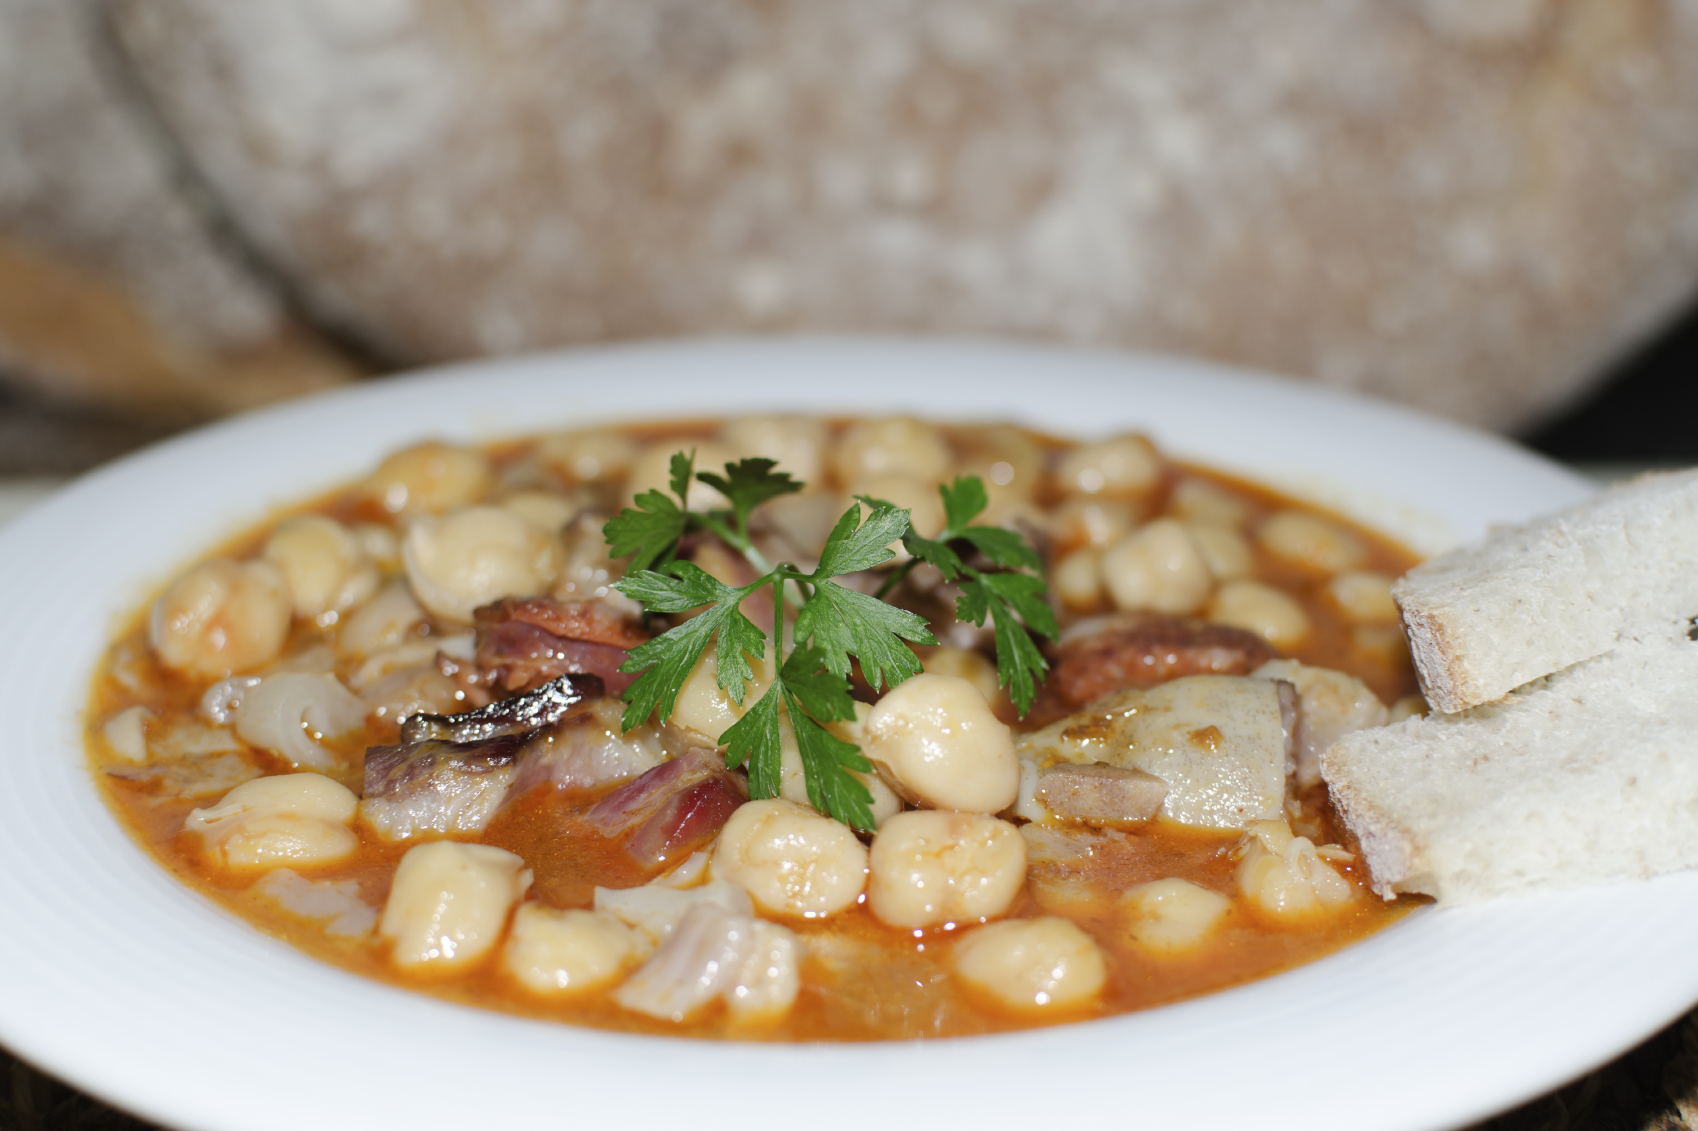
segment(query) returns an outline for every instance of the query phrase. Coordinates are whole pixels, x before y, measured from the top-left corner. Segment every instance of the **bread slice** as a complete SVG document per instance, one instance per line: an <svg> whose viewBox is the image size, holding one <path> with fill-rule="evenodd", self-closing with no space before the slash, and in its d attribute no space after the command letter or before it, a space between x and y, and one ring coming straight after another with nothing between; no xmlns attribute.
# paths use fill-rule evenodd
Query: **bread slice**
<svg viewBox="0 0 1698 1131"><path fill-rule="evenodd" d="M1376 891L1388 898L1399 892L1423 892L1446 904L1463 904L1537 887L1574 887L1698 866L1698 644L1689 640L1684 620L1532 684L1504 700L1450 716L1431 716L1345 735L1324 752L1320 767L1336 808L1361 845Z"/></svg>
<svg viewBox="0 0 1698 1131"><path fill-rule="evenodd" d="M1698 468L1694 471L1645 475L1563 512L1495 531L1479 544L1437 557L1412 570L1394 586L1427 702L1446 714L1495 700L1518 686L1609 650L1617 640L1698 611Z"/></svg>

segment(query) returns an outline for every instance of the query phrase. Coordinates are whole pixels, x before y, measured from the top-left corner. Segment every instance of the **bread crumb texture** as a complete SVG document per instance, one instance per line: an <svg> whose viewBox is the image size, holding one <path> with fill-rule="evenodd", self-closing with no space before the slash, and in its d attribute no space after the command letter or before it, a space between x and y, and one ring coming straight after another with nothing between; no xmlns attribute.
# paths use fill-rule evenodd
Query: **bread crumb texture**
<svg viewBox="0 0 1698 1131"><path fill-rule="evenodd" d="M1569 888L1647 876L1698 865L1698 717L1698 644L1688 640L1685 620L1623 642L1611 651L1535 682L1501 701L1450 715L1434 715L1346 735L1327 749L1320 764L1335 805L1364 852L1377 892L1388 898L1403 892L1425 893L1450 906L1538 888Z"/></svg>

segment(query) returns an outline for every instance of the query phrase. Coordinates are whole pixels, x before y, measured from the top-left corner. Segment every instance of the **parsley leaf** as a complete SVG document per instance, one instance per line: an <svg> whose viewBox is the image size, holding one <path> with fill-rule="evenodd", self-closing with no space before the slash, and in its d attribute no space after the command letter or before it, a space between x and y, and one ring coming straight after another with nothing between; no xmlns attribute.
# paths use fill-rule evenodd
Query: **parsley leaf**
<svg viewBox="0 0 1698 1131"><path fill-rule="evenodd" d="M839 519L821 552L816 576L822 578L839 576L868 569L888 561L895 556L888 544L901 540L909 530L909 513L883 501L867 500L873 509L864 522L856 525L860 518L860 505L852 504Z"/></svg>
<svg viewBox="0 0 1698 1131"><path fill-rule="evenodd" d="M732 768L748 762L750 796L756 799L778 797L782 782L782 760L779 709L783 696L782 681L775 681L774 685L735 723L720 735L720 741L726 745L726 765Z"/></svg>
<svg viewBox="0 0 1698 1131"><path fill-rule="evenodd" d="M857 829L871 832L875 827L871 811L872 794L864 784L852 776L849 771L871 772L872 766L855 745L837 738L806 714L798 697L788 693L785 698L802 762L810 803L816 808Z"/></svg>
<svg viewBox="0 0 1698 1131"><path fill-rule="evenodd" d="M792 479L788 473L772 471L778 461L764 458L750 458L725 465L726 476L704 471L696 474L696 479L717 489L732 505L738 532L746 537L750 512L761 503L782 495L801 491L803 484Z"/></svg>
<svg viewBox="0 0 1698 1131"><path fill-rule="evenodd" d="M923 670L918 657L901 640L925 644L937 643L926 621L917 615L830 581L820 581L812 598L802 607L793 629L797 640L811 640L821 653L821 661L827 670L843 677L849 674L851 652L859 659L864 677L876 692L887 680L892 686Z"/></svg>
<svg viewBox="0 0 1698 1131"><path fill-rule="evenodd" d="M782 678L786 690L800 700L808 713L815 718L827 722L840 720L849 721L855 719L855 708L846 677L824 670L823 657L819 650L810 646L802 646L794 649L782 668Z"/></svg>
<svg viewBox="0 0 1698 1131"><path fill-rule="evenodd" d="M962 530L988 506L988 496L981 481L977 476L965 477L957 476L953 483L940 485L939 490L945 510L947 529L957 531Z"/></svg>
<svg viewBox="0 0 1698 1131"><path fill-rule="evenodd" d="M661 562L669 561L675 552L677 543L686 531L687 514L668 497L658 490L649 490L635 499L635 509L626 508L605 524L603 534L609 546L609 555L614 558L630 556L629 570L645 570Z"/></svg>
<svg viewBox="0 0 1698 1131"><path fill-rule="evenodd" d="M691 478L695 449L692 448L688 455L681 451L673 454L669 462L669 483L673 493L677 495L687 510L688 504L688 490Z"/></svg>
<svg viewBox="0 0 1698 1131"><path fill-rule="evenodd" d="M959 531L959 536L970 543L996 565L1012 569L1042 570L1042 563L1035 550L1016 532L997 527L969 526Z"/></svg>

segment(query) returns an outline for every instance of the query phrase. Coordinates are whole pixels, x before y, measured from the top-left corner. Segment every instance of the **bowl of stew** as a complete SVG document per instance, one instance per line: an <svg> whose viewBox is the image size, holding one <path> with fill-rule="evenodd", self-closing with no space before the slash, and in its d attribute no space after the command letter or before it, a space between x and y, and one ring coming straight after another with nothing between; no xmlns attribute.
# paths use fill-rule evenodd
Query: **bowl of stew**
<svg viewBox="0 0 1698 1131"><path fill-rule="evenodd" d="M1583 495L1581 482L1508 444L1397 408L1190 362L989 344L804 341L685 343L538 357L438 371L251 415L160 446L89 477L3 535L6 737L0 740L0 896L8 910L0 1039L53 1073L151 1118L189 1127L529 1123L596 1118L856 1122L897 1110L915 1117L1132 1114L1191 1125L1446 1126L1510 1104L1606 1058L1698 997L1674 953L1695 934L1691 877L1441 912L1373 898L1295 749L1281 749L1273 795L1242 782L1229 814L1169 762L1078 768L1055 751L1105 693L1143 711L1177 709L1198 748L1265 770L1269 745L1162 700L1241 692L1273 723L1313 669L1344 673L1387 714L1416 689L1382 598L1383 582L1426 554ZM851 497L892 498L928 537L945 523L930 490L960 474L978 477L985 524L1021 533L1042 557L1057 617L1048 678L1023 713L998 683L993 628L952 612L962 582L911 565L885 596L930 627L905 692L855 669L856 714L835 729L873 758L879 822L858 834L816 812L799 772L771 799L707 752L741 713L708 678L685 683L671 717L620 723L621 659L686 618L644 618L620 591L602 528L649 487L665 492L672 451L694 452L698 470L767 454L809 485L757 511L759 545L811 567ZM1019 797L966 801L903 771L898 738L951 695L971 698ZM987 836L972 868L937 865L956 902L912 899L915 867L891 865L896 828L967 840ZM757 809L800 841L833 824L803 892L737 830ZM576 699L540 728L470 735L471 723L566 687ZM757 938L743 974L680 961L681 937ZM699 534L676 552L728 585L747 582L748 564ZM1251 864L1305 844L1303 907ZM491 907L447 934L411 930L454 901ZM548 940L589 930L602 963L552 958ZM315 800L253 803L254 782L291 789L310 778ZM1166 786L1151 811L1092 814L1147 787ZM1011 956L1036 948L1055 972L1038 990ZM870 596L901 560L841 579ZM442 866L480 878L443 900ZM560 627L589 608L624 627Z"/></svg>

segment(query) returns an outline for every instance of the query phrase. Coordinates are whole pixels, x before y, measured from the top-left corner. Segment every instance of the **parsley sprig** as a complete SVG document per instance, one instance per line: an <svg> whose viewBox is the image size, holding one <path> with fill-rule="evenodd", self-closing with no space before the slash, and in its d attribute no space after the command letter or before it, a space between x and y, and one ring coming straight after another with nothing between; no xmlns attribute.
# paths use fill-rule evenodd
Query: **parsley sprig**
<svg viewBox="0 0 1698 1131"><path fill-rule="evenodd" d="M894 588L921 560L939 569L946 581L960 581L956 616L983 627L988 615L993 621L999 679L1022 717L1029 711L1048 664L1027 630L1053 640L1060 634L1053 610L1043 597L1047 587L1040 576L1041 562L1035 550L1017 533L998 527L970 525L989 503L982 481L976 477L960 477L940 488L947 524L935 539L926 539L910 530L903 541L912 558L886 580L876 595L883 596ZM983 572L966 564L950 543L966 542L1002 571Z"/></svg>
<svg viewBox="0 0 1698 1131"><path fill-rule="evenodd" d="M908 511L882 500L864 498L839 517L812 571L766 561L749 538L749 519L755 506L802 487L767 458L725 465L725 474L692 471L694 455L679 452L671 460L669 485L678 502L656 489L644 493L603 528L612 557L631 556L626 577L614 586L655 614L699 613L633 650L620 670L638 675L626 691L622 726L631 730L656 712L663 723L671 716L684 681L710 643L716 644L718 685L741 707L754 672L749 659L764 660L768 636L739 609L743 600L766 586L773 588L773 677L759 698L722 736L728 767L747 764L751 797L777 797L781 782L782 709L796 740L811 804L857 829L872 829L871 792L850 771L871 772L871 764L855 745L834 735L825 724L856 718L848 680L854 663L874 690L901 682L923 669L909 643L937 644L924 618L881 600L919 560L927 561L961 585L958 612L978 624L994 617L1000 678L1023 715L1047 664L1021 625L1051 637L1057 633L1035 552L1016 533L969 524L987 505L983 484L971 476L941 488L949 525L933 540L913 533ZM678 555L680 541L693 530L707 530L741 552L763 575L744 586L727 585ZM874 596L843 585L834 579L883 565L896 556L889 547L900 540L912 556ZM731 506L702 513L686 509L691 478L720 490ZM966 565L949 543L967 543L1003 571L983 572ZM787 592L798 601L790 653L782 656Z"/></svg>

